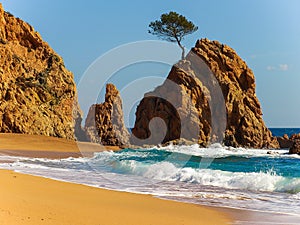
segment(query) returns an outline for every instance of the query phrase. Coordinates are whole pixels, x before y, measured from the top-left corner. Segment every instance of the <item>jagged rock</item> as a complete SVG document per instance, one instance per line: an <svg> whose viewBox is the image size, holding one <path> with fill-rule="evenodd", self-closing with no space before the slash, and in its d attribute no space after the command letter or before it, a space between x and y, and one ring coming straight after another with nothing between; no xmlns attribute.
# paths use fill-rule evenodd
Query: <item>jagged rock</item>
<svg viewBox="0 0 300 225"><path fill-rule="evenodd" d="M164 143L164 146L175 145L191 145L196 144L194 143L198 141L196 140L187 140L183 138L178 139L174 140Z"/></svg>
<svg viewBox="0 0 300 225"><path fill-rule="evenodd" d="M281 137L276 137L279 144L280 148L291 149L296 149L297 145L297 144L294 143L298 141L299 139L300 141L300 133L296 134L292 134L290 137L286 134L285 134ZM291 153L292 152L296 151L294 150L290 151L290 155L291 154L295 154L296 153Z"/></svg>
<svg viewBox="0 0 300 225"><path fill-rule="evenodd" d="M105 98L105 102L101 104L95 104L91 106L88 115L86 119L85 128L87 135L89 141L97 143L101 143L102 145L123 146L129 144L129 132L125 126L122 108L122 101L119 92L113 84L107 84Z"/></svg>
<svg viewBox="0 0 300 225"><path fill-rule="evenodd" d="M258 148L278 148L279 146L277 141L265 125L262 117L262 113L260 105L255 93L255 79L253 73L246 64L236 53L233 49L216 41L210 41L206 39L198 40L195 46L184 60L174 65L170 72L166 81L152 92L145 94L137 109L135 125L132 131L133 135L131 139L133 143L138 145L147 144L158 144L181 138L192 140L196 139L200 145L206 146L211 143L223 141L225 145L232 146L240 146ZM218 94L219 87L221 94ZM154 122L152 118L156 118Z"/></svg>
<svg viewBox="0 0 300 225"><path fill-rule="evenodd" d="M300 156L300 139L295 139L293 144L289 150L289 154L299 154Z"/></svg>
<svg viewBox="0 0 300 225"><path fill-rule="evenodd" d="M5 133L20 133L60 137L70 139L75 139L74 132L75 127L80 131L80 127L81 113L77 101L77 93L72 73L65 68L62 58L56 54L34 29L28 24L20 19L15 17L9 13L5 13L0 3L0 132Z"/></svg>
<svg viewBox="0 0 300 225"><path fill-rule="evenodd" d="M276 151L268 151L267 154L272 155L280 155L280 153Z"/></svg>
<svg viewBox="0 0 300 225"><path fill-rule="evenodd" d="M290 139L286 139L286 137L276 137L278 142L281 149L285 148L289 148L287 149L291 148L294 142L294 141Z"/></svg>
<svg viewBox="0 0 300 225"><path fill-rule="evenodd" d="M300 139L300 133L296 134L293 134L290 136L290 140L293 140Z"/></svg>

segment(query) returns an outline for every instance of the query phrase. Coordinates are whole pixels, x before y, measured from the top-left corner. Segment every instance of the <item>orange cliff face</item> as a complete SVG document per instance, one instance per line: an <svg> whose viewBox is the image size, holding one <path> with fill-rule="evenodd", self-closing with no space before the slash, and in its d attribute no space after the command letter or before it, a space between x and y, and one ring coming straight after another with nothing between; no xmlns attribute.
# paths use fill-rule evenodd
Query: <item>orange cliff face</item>
<svg viewBox="0 0 300 225"><path fill-rule="evenodd" d="M148 144L159 144L155 138L151 140L150 136L154 133L160 132L165 125L166 134L161 141L165 143L178 139L186 140L194 142L198 142L201 146L206 146L214 142L222 142L226 145L236 147L240 146L258 148L279 148L278 143L266 126L263 120L261 107L255 93L255 79L252 71L233 49L216 41L210 41L207 39L198 40L196 45L187 56L185 60L181 61L173 67L166 81L152 92L145 94L136 111L136 121L132 133L140 142L132 144L141 144L143 139L149 139ZM155 132L150 132L149 125L150 121L156 117L160 117L164 122L164 126L162 123L152 124L152 128ZM219 88L220 95L216 92Z"/></svg>
<svg viewBox="0 0 300 225"><path fill-rule="evenodd" d="M75 84L72 73L65 68L62 58L54 52L47 43L43 41L40 35L27 23L4 11L0 3L0 133L20 133L51 136L65 138L75 140L75 127L80 128L79 124L81 115L77 100L77 93Z"/></svg>

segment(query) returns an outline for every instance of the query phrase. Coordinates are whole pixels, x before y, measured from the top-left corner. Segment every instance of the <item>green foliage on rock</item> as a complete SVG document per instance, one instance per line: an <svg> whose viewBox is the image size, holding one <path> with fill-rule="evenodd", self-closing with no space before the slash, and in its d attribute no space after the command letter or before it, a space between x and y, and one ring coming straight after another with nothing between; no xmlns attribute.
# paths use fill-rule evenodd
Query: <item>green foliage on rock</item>
<svg viewBox="0 0 300 225"><path fill-rule="evenodd" d="M161 15L160 19L150 23L148 32L151 34L155 35L164 40L171 42L176 42L182 50L182 59L184 59L185 52L181 42L184 38L185 35L191 34L198 30L198 27L193 24L193 22L189 21L183 16L175 12L170 11L172 12L166 13Z"/></svg>

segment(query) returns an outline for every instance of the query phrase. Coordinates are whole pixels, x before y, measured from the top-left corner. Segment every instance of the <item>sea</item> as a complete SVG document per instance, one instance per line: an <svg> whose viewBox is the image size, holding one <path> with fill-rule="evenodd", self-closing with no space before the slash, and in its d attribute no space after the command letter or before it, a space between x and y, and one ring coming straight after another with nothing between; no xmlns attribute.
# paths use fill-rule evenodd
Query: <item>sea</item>
<svg viewBox="0 0 300 225"><path fill-rule="evenodd" d="M0 168L12 170L22 173L29 174L70 182L83 184L99 188L152 195L161 198L204 205L288 215L297 219L292 223L277 223L281 224L300 224L300 155L288 155L288 149L272 150L272 154L268 154L268 149L251 149L226 147L216 143L207 148L201 148L197 145L187 146L179 146L171 145L163 147L159 146L154 148L136 149L125 149L117 152L107 151L95 153L93 157L58 159L31 158L0 155ZM300 133L300 129L275 128L271 130L274 135L282 136L284 134ZM241 222L235 224L251 224Z"/></svg>

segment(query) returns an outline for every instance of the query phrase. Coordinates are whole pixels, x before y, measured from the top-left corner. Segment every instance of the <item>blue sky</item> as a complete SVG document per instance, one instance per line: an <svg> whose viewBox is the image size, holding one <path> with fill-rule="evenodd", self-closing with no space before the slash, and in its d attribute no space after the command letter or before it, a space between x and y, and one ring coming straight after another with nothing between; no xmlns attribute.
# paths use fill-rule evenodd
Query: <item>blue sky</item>
<svg viewBox="0 0 300 225"><path fill-rule="evenodd" d="M92 62L100 56L117 46L131 42L145 40L156 40L154 36L148 34L147 30L149 22L159 18L161 14L173 10L184 15L198 26L199 30L185 39L184 44L187 48L192 47L197 39L206 37L212 40L217 40L234 48L237 52L247 63L256 75L257 95L262 105L265 121L269 127L300 127L300 99L300 24L300 1L296 0L234 0L218 1L196 0L184 1L180 0L164 1L159 0L143 1L139 0L123 1L119 0L101 1L73 1L1 0L5 10L10 12L31 24L51 46L57 52L63 57L66 65L75 74L75 80L78 81Z"/></svg>

